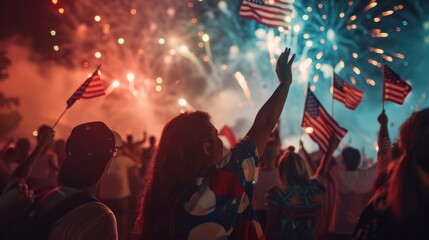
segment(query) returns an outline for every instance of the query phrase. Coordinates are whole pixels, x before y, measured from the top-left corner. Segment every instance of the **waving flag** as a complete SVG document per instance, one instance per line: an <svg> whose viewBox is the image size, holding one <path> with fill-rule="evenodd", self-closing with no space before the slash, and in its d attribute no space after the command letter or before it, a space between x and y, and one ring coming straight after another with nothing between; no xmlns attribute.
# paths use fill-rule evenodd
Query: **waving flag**
<svg viewBox="0 0 429 240"><path fill-rule="evenodd" d="M347 132L347 130L341 127L326 111L312 92L308 88L307 95L305 105L304 114L302 122L302 127L304 127L312 140L316 142L319 146L322 152L326 153L329 145L329 140L333 135L339 142L344 137Z"/></svg>
<svg viewBox="0 0 429 240"><path fill-rule="evenodd" d="M386 101L390 101L402 105L406 97L412 89L411 86L401 79L401 77L385 64L383 66L384 89L383 92L383 100Z"/></svg>
<svg viewBox="0 0 429 240"><path fill-rule="evenodd" d="M223 126L219 132L219 135L225 136L230 144L231 148L237 144L237 141L235 136L231 128L225 125L226 126Z"/></svg>
<svg viewBox="0 0 429 240"><path fill-rule="evenodd" d="M85 81L73 94L67 101L67 108L69 108L74 104L76 100L81 99L89 99L104 95L105 95L104 87L103 87L100 76L98 74L98 68L89 78L85 80Z"/></svg>
<svg viewBox="0 0 429 240"><path fill-rule="evenodd" d="M287 17L291 18L293 4L294 0L243 0L243 1L240 7L239 14L242 17L249 18L253 19L262 24L273 28L282 27L288 29L290 22L285 21Z"/></svg>
<svg viewBox="0 0 429 240"><path fill-rule="evenodd" d="M353 110L359 105L361 101L363 96L363 92L360 90L352 86L347 83L336 74L334 72L333 87L333 98L341 102L348 108Z"/></svg>

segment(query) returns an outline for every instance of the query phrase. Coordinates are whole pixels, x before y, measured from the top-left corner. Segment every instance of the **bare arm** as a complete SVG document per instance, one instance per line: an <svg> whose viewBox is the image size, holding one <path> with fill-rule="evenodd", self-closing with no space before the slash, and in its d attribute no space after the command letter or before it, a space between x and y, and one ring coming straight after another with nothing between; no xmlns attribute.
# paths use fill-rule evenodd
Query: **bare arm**
<svg viewBox="0 0 429 240"><path fill-rule="evenodd" d="M147 138L147 133L145 130L143 133L143 137L142 139L138 141L133 143L135 146L140 145L146 142Z"/></svg>
<svg viewBox="0 0 429 240"><path fill-rule="evenodd" d="M380 125L380 127L378 137L378 145L379 149L377 155L377 170L378 174L379 174L387 169L388 161L387 156L386 158L387 153L391 148L391 144L389 135L388 126L388 121L387 114L386 116L384 109L380 115L379 115L377 119Z"/></svg>
<svg viewBox="0 0 429 240"><path fill-rule="evenodd" d="M40 142L38 143L36 147L30 155L24 162L20 164L13 174L12 178L21 178L25 180L28 178L31 173L32 169L40 155L43 151L53 139L54 133L52 129L51 131L47 131L41 138Z"/></svg>
<svg viewBox="0 0 429 240"><path fill-rule="evenodd" d="M328 171L329 166L331 161L332 161L334 151L335 151L339 144L339 141L333 136L332 136L329 142L329 145L327 151L323 157L315 174L315 176L319 176L324 177Z"/></svg>
<svg viewBox="0 0 429 240"><path fill-rule="evenodd" d="M312 173L315 173L317 169L317 167L314 162L312 158L309 153L308 153L304 147L303 142L300 140L299 142L301 150L302 150L304 154L304 158L311 169Z"/></svg>
<svg viewBox="0 0 429 240"><path fill-rule="evenodd" d="M270 134L274 128L280 116L284 106L292 80L292 72L291 68L295 56L294 54L288 62L290 52L290 48L286 48L286 50L282 53L278 59L276 68L276 72L280 82L279 86L277 88L271 96L265 103L258 112L251 128L247 134L255 143L257 147L259 153L262 153L264 150Z"/></svg>

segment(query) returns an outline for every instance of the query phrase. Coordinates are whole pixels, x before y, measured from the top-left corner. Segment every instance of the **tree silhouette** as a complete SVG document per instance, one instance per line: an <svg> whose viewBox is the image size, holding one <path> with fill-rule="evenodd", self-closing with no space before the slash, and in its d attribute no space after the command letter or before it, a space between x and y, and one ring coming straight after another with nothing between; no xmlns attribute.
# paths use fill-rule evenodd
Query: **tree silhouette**
<svg viewBox="0 0 429 240"><path fill-rule="evenodd" d="M18 127L19 123L22 119L22 117L18 111L14 109L19 106L19 99L14 97L6 97L4 93L0 91L0 137L3 137L9 133L13 130ZM12 62L6 57L6 52L2 51L0 54L0 81L5 81L8 77L7 69Z"/></svg>

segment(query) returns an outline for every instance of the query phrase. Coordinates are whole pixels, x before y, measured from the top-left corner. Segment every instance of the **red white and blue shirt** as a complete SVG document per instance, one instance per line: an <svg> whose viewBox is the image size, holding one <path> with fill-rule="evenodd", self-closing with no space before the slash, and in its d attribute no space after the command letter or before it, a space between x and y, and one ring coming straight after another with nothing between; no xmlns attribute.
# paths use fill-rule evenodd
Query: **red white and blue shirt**
<svg viewBox="0 0 429 240"><path fill-rule="evenodd" d="M220 239L237 240L241 239L254 240L261 240L265 239L260 225L257 221L252 207L251 200L253 190L253 186L257 180L258 170L257 166L258 162L258 155L256 146L250 138L245 138L232 149L214 169L204 171L200 176L196 178L195 183L184 190L183 199L176 216L177 238L180 239L197 240L202 239L208 240L213 239Z"/></svg>

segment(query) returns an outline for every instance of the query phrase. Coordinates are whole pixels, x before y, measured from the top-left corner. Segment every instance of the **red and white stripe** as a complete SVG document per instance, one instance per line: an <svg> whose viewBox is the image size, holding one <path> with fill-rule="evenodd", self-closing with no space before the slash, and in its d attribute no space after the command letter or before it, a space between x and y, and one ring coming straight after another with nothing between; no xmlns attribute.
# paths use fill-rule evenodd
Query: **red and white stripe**
<svg viewBox="0 0 429 240"><path fill-rule="evenodd" d="M346 134L347 130L339 126L337 122L328 115L325 110L321 111L319 109L319 116L315 119L310 116L306 111L304 114L303 122L302 126L305 128L310 127L314 130L310 133L308 133L311 139L316 142L319 146L322 152L326 152L328 148L330 138L334 135L339 142Z"/></svg>
<svg viewBox="0 0 429 240"><path fill-rule="evenodd" d="M271 27L282 27L286 29L290 28L289 27L290 23L286 21L286 16L291 16L292 12L293 2L292 0L288 1L282 0L265 0L263 4L254 3L248 0L243 0L239 13L241 17L249 18L253 19L262 24Z"/></svg>
<svg viewBox="0 0 429 240"><path fill-rule="evenodd" d="M105 95L105 93L104 88L102 84L101 79L97 73L94 73L92 76L85 80L85 81L73 94L67 101L67 108L69 108L73 105L75 101L82 98L83 99L89 99L104 95Z"/></svg>
<svg viewBox="0 0 429 240"><path fill-rule="evenodd" d="M402 105L407 95L411 92L412 88L407 82L401 79L401 77L390 68L386 65L383 65L383 75L384 83L383 100L386 101L390 101Z"/></svg>
<svg viewBox="0 0 429 240"><path fill-rule="evenodd" d="M341 102L348 108L354 110L360 103L363 97L363 93L362 91L358 89L353 87L346 83L344 83L344 87L342 92L341 90L334 87L333 90L333 98Z"/></svg>

